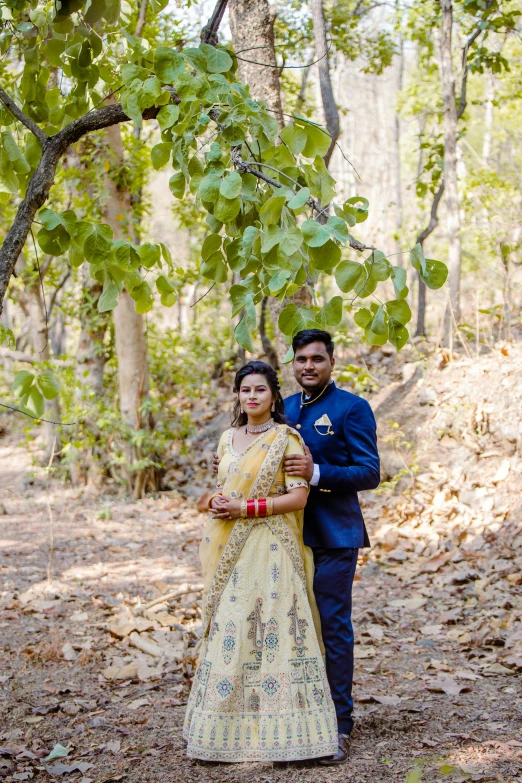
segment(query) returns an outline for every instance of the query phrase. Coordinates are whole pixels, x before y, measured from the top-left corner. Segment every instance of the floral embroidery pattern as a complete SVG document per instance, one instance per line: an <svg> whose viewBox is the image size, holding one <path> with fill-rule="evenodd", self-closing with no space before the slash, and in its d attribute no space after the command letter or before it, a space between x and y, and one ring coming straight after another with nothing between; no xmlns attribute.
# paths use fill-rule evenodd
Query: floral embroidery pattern
<svg viewBox="0 0 522 783"><path fill-rule="evenodd" d="M255 656L257 660L261 660L264 638L266 624L262 622L261 616L262 606L262 598L257 598L255 608L249 615L247 621L252 624L248 633L248 638L254 641L254 650L250 653Z"/></svg>
<svg viewBox="0 0 522 783"><path fill-rule="evenodd" d="M272 580L274 583L278 580L280 572L278 566L274 563L271 570L271 576Z"/></svg>
<svg viewBox="0 0 522 783"><path fill-rule="evenodd" d="M264 646L267 652L266 656L267 662L272 663L275 659L275 653L279 648L278 625L277 621L273 618L266 623L264 643Z"/></svg>
<svg viewBox="0 0 522 783"><path fill-rule="evenodd" d="M278 544L274 542L270 544L270 550L273 551L277 551L278 549Z"/></svg>
<svg viewBox="0 0 522 783"><path fill-rule="evenodd" d="M234 688L232 684L228 678L225 678L219 682L216 686L216 688L219 694L223 699L226 698L233 692Z"/></svg>
<svg viewBox="0 0 522 783"><path fill-rule="evenodd" d="M236 645L236 641L235 637L236 633L236 626L233 621L228 621L225 627L225 633L222 644L223 659L227 665L231 662L232 656Z"/></svg>
<svg viewBox="0 0 522 783"><path fill-rule="evenodd" d="M308 621L304 618L299 618L298 614L297 597L294 593L293 604L287 616L291 618L289 633L294 637L295 645L292 649L295 651L298 657L304 657L305 653L308 648L305 645L306 628L308 627Z"/></svg>
<svg viewBox="0 0 522 783"><path fill-rule="evenodd" d="M213 637L214 637L215 633L219 631L219 626L217 622L212 622L209 633L209 641L212 641Z"/></svg>
<svg viewBox="0 0 522 783"><path fill-rule="evenodd" d="M233 571L232 573L231 580L234 587L236 586L239 580L239 573L236 567Z"/></svg>
<svg viewBox="0 0 522 783"><path fill-rule="evenodd" d="M275 695L280 688L278 681L272 676L270 676L263 682L262 686L263 690L270 696Z"/></svg>

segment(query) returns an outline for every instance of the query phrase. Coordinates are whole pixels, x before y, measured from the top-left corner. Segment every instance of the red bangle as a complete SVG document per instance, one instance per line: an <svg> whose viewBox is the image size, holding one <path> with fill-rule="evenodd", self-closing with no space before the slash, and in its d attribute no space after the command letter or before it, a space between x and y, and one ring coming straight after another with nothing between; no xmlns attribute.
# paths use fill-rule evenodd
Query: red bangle
<svg viewBox="0 0 522 783"><path fill-rule="evenodd" d="M258 500L258 516L261 517L266 517L267 515L267 502L266 498L263 498Z"/></svg>
<svg viewBox="0 0 522 783"><path fill-rule="evenodd" d="M248 500L247 503L247 517L254 517L255 515L255 500Z"/></svg>

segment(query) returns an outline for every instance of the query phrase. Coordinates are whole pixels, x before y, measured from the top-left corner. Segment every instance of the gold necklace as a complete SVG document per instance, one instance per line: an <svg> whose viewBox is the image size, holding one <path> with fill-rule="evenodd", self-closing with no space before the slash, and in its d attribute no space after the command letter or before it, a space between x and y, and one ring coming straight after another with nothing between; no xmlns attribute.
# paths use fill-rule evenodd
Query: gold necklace
<svg viewBox="0 0 522 783"><path fill-rule="evenodd" d="M308 405L318 400L319 399L330 384L329 382L316 397L307 401L303 401L304 390L301 394L301 407L305 406L303 405Z"/></svg>

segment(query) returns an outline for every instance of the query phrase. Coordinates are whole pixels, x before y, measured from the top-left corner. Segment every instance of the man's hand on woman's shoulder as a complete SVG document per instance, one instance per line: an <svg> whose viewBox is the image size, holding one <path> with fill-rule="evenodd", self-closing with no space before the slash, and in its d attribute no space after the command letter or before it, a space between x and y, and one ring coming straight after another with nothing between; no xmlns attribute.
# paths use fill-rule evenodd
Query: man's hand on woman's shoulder
<svg viewBox="0 0 522 783"><path fill-rule="evenodd" d="M313 478L314 466L313 458L310 451L306 445L304 445L305 453L304 455L298 454L293 454L284 458L284 471L289 475L303 478L309 481Z"/></svg>

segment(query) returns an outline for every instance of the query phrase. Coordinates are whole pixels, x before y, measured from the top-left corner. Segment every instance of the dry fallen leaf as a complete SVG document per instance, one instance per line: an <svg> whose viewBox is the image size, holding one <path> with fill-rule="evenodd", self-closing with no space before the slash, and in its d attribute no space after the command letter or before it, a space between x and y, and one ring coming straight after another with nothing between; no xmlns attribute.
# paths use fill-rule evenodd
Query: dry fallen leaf
<svg viewBox="0 0 522 783"><path fill-rule="evenodd" d="M132 701L126 705L127 709L134 711L139 709L142 707L148 706L151 704L147 698L139 698Z"/></svg>
<svg viewBox="0 0 522 783"><path fill-rule="evenodd" d="M439 672L436 678L428 683L428 690L435 692L443 692L452 696L457 696L462 692L466 692L471 690L470 686L458 684L454 678L447 674Z"/></svg>

